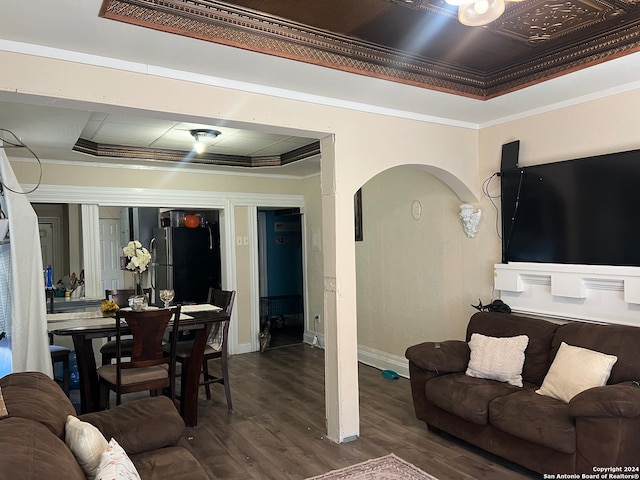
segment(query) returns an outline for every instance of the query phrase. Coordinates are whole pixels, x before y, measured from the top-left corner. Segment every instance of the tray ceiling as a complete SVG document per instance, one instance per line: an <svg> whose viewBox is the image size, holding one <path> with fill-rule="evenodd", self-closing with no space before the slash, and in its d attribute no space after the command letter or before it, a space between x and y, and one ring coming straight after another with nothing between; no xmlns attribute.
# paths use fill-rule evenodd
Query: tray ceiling
<svg viewBox="0 0 640 480"><path fill-rule="evenodd" d="M211 0L103 0L100 16L162 31L354 73L479 99L489 99L583 68L640 50L640 0L530 0L508 3L505 13L496 21L484 27L466 27L458 22L456 8L440 0L305 0L239 0L226 2Z"/></svg>

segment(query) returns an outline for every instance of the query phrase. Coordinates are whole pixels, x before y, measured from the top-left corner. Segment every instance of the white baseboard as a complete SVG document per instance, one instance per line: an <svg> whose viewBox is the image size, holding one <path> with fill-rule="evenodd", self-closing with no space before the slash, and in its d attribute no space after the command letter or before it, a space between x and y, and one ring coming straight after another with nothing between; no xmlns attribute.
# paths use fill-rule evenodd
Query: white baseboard
<svg viewBox="0 0 640 480"><path fill-rule="evenodd" d="M392 354L368 347L364 346L358 346L358 360L365 365L371 366L380 370L393 370L401 376L405 378L409 378L409 373L408 360L404 357L397 356Z"/></svg>
<svg viewBox="0 0 640 480"><path fill-rule="evenodd" d="M366 365L382 370L393 370L401 376L405 378L409 378L408 360L404 357L394 355L372 348L364 346L358 346L358 361ZM314 333L310 331L304 331L303 341L309 345L313 345ZM317 346L324 349L324 336L318 333L318 344Z"/></svg>
<svg viewBox="0 0 640 480"><path fill-rule="evenodd" d="M408 360L404 357L398 356L369 347L365 346L358 346L358 361L364 364L380 370L392 370L402 377L409 378ZM323 334L317 334L317 343L314 343L315 334L311 331L306 330L303 335L303 342L310 345L323 349L325 344ZM239 344L237 354L251 353L251 343Z"/></svg>
<svg viewBox="0 0 640 480"><path fill-rule="evenodd" d="M252 351L251 347L251 343L248 343L244 344L239 344L238 347L238 351L235 353L240 354L251 353Z"/></svg>

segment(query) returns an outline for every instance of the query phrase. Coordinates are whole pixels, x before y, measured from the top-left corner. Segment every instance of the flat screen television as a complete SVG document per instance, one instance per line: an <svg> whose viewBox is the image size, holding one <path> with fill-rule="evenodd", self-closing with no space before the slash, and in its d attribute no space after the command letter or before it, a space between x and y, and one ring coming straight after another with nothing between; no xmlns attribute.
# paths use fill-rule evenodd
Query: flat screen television
<svg viewBox="0 0 640 480"><path fill-rule="evenodd" d="M598 265L640 266L640 149L540 165L501 169L502 211L502 262L529 262Z"/></svg>

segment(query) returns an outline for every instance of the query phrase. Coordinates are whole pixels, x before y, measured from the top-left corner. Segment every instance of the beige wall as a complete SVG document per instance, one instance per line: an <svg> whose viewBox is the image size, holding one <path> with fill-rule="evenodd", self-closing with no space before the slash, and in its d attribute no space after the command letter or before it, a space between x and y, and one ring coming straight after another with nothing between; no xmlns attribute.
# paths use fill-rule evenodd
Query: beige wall
<svg viewBox="0 0 640 480"><path fill-rule="evenodd" d="M356 244L358 307L358 344L402 357L407 347L421 341L435 341L464 338L466 324L479 297L486 302L491 296L492 265L499 259L493 212L485 211L475 238L467 238L458 215L461 202L449 187L431 175L411 167L396 167L378 175L363 186L363 241ZM422 215L417 221L412 215L412 204L416 199L422 206Z"/></svg>
<svg viewBox="0 0 640 480"><path fill-rule="evenodd" d="M238 322L238 342L241 344L251 344L251 325L247 321L251 316L250 303L245 299L250 298L251 293L250 274L250 251L249 246L236 246L235 255L236 278L237 282L236 289L236 307ZM236 234L238 236L249 236L249 221L248 208L244 206L236 206L234 210Z"/></svg>
<svg viewBox="0 0 640 480"><path fill-rule="evenodd" d="M121 106L176 115L180 118L221 118L233 126L233 122L242 122L259 128L282 132L317 132L316 137L331 135L333 140L327 143L335 149L335 167L337 182L326 185L327 192L336 192L339 222L349 225L344 233L347 240L352 242L352 198L355 191L370 178L391 166L411 163L425 166L445 180L466 200L474 200L480 192L476 169L468 165L476 159L477 131L296 101L193 83L44 58L0 52L0 57L8 67L0 82L0 90L56 97L56 105L74 107L88 103L88 107L110 111ZM97 167L80 165L44 164L43 183L52 185L112 186L130 188L159 188L230 192L274 193L304 194L307 207L307 276L309 313L311 317L320 314L322 318L324 256L326 252L322 222L327 220L321 213L319 179L298 180L257 178L219 174L194 174L163 170L124 170L105 165ZM39 172L34 162L14 162L19 181L34 184ZM343 266L355 264L349 251L354 248L339 239L341 249L346 248L346 255L340 251L338 263ZM393 141L383 141L371 132L385 132L384 137ZM350 289L350 279L346 279L343 287ZM316 247L309 245L316 233ZM46 79L38 74L47 70Z"/></svg>
<svg viewBox="0 0 640 480"><path fill-rule="evenodd" d="M520 138L522 164L545 162L638 147L634 113L640 103L640 90L495 125L479 131L218 87L195 81L180 80L117 69L0 51L3 73L0 77L0 93L33 98L55 99L56 106L118 112L118 107L138 109L140 114L169 116L186 121L205 119L281 133L300 133L322 139L323 171L321 179L300 180L255 178L154 170L120 170L115 168L44 164L43 183L53 185L79 185L233 192L305 194L308 303L311 317L322 307L332 350L327 350L327 373L331 378L327 400L329 437L335 440L357 435L357 368L350 363L356 339L368 346L400 357L408 342L417 341L461 336L470 312L469 304L491 295L492 266L499 258L499 243L493 233L493 213L487 200L481 200L481 182L499 169L501 144ZM457 216L461 200L481 206L485 214L477 239L465 238ZM353 245L353 193L363 184L365 196L365 243ZM13 163L20 182L33 184L37 178L36 164L19 161ZM246 289L245 257L237 251L238 288ZM409 218L411 200L421 199L424 210L420 223ZM246 223L244 207L237 207L235 229ZM407 167L386 171L400 165L414 165L420 174ZM244 339L247 333L241 325L238 334ZM314 232L319 243L312 244ZM383 317L374 306L388 314ZM238 310L246 309L241 300ZM333 423L338 414L341 422Z"/></svg>
<svg viewBox="0 0 640 480"><path fill-rule="evenodd" d="M640 148L640 138L637 132L637 111L640 106L640 89L630 91L571 106L482 129L480 133L480 147L481 177L499 168L501 144L520 139L520 165L525 166L546 163Z"/></svg>
<svg viewBox="0 0 640 480"><path fill-rule="evenodd" d="M368 307L377 287L363 288L365 278L392 270L385 282L421 294L417 297L405 295L410 300L405 309L412 311L403 327L431 339L462 335L471 302L491 296L492 264L499 260L499 243L494 233L494 214L487 199L479 200L481 182L499 168L501 144L520 138L522 164L546 162L638 147L632 105L640 105L640 92L634 91L474 131L262 96L88 66L2 52L7 69L0 88L30 94L58 95L70 101L91 101L169 111L185 116L197 114L267 124L273 128L328 132L335 134L336 178L348 204L352 193L365 183L365 242L356 244L358 281L358 337L365 345L400 356L407 340L375 334L377 322L389 322ZM204 191L305 194L307 306L310 318L323 313L323 240L319 177L301 180L154 170L124 170L110 166L96 167L47 163L44 158L43 177L44 184L192 189ZM460 201L470 201L485 211L477 239L465 238L456 215ZM381 235L380 245L370 243L377 235L369 230L383 220L404 232L413 232L397 250L394 235ZM12 162L20 182L34 184L39 173L36 163L22 160ZM407 212L412 199L423 199L423 218L417 223L408 215L395 215L393 208ZM394 141L379 141L370 132L381 131ZM415 169L384 170L402 164L417 164ZM216 110L210 112L204 99L215 100ZM402 262L392 254L396 250L407 254ZM444 282L434 280L436 272L446 276ZM442 178L448 186L419 169ZM46 82L38 71L49 71ZM157 94L171 90L171 98ZM246 340L246 331L240 330L242 340ZM478 159L479 171L472 165ZM240 274L239 284L247 280ZM420 321L428 315L434 320ZM432 236L439 231L447 235Z"/></svg>

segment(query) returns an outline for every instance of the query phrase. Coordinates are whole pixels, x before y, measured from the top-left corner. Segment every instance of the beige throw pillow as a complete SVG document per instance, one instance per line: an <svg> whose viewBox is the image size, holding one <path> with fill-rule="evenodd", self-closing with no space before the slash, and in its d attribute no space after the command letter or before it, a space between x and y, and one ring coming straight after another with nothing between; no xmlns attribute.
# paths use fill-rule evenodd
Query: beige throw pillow
<svg viewBox="0 0 640 480"><path fill-rule="evenodd" d="M108 446L101 458L99 467L96 473L96 480L141 480L139 475L133 463L127 455L123 448L112 438L108 444Z"/></svg>
<svg viewBox="0 0 640 480"><path fill-rule="evenodd" d="M593 387L604 386L608 380L613 366L617 360L616 356L566 344L562 342L554 360L546 376L540 389L536 390L537 394L545 395L568 403L576 394Z"/></svg>
<svg viewBox="0 0 640 480"><path fill-rule="evenodd" d="M65 442L69 448L73 453L82 469L89 480L93 480L100 462L101 457L108 446L108 443L100 431L94 426L89 423L80 420L72 415L68 415L65 428Z"/></svg>
<svg viewBox="0 0 640 480"><path fill-rule="evenodd" d="M470 353L470 360L466 372L468 376L495 380L508 383L515 386L522 387L523 383L521 375L525 358L524 353L528 345L529 338L525 335L510 337L491 337L476 333L472 333L469 343Z"/></svg>

